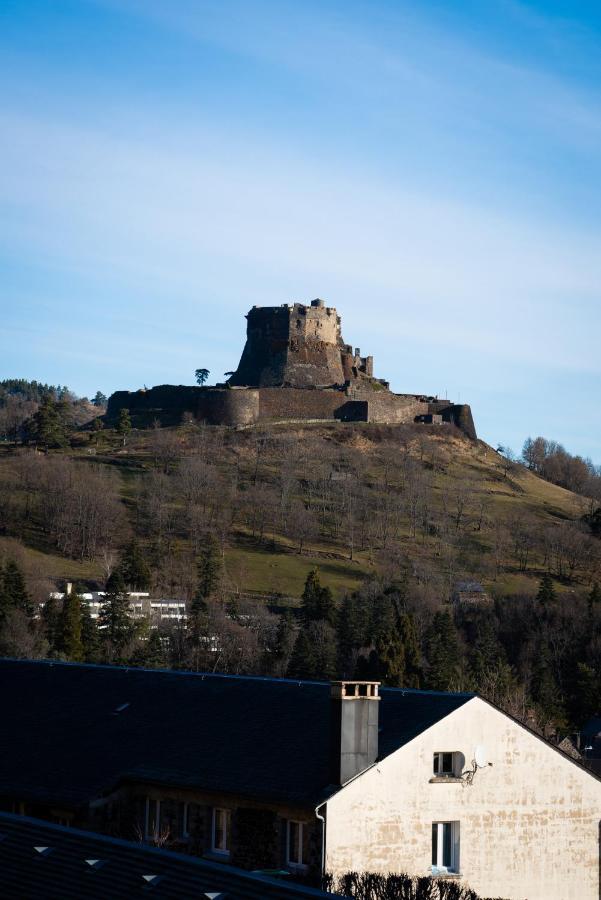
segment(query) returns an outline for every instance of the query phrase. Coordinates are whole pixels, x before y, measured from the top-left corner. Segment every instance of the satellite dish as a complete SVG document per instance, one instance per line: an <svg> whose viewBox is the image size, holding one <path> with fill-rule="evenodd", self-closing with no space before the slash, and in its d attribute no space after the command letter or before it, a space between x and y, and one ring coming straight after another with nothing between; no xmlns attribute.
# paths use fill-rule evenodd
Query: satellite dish
<svg viewBox="0 0 601 900"><path fill-rule="evenodd" d="M474 760L478 768L482 768L488 766L488 760L485 747L482 745L476 745L474 753Z"/></svg>

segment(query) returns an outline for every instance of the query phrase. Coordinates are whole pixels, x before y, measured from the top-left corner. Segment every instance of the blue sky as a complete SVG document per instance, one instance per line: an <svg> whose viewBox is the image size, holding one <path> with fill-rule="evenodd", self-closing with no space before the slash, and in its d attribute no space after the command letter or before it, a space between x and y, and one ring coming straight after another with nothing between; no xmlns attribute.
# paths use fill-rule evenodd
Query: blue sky
<svg viewBox="0 0 601 900"><path fill-rule="evenodd" d="M217 0L3 0L0 9L0 377L24 377L65 384L82 394L163 383L192 383L195 367L208 367L213 381L237 365L244 338L244 314L250 306L324 297L340 311L345 339L375 357L376 374L389 379L394 390L436 393L471 402L481 437L520 449L525 436L542 434L601 461L601 4L571 2L347 0Z"/></svg>

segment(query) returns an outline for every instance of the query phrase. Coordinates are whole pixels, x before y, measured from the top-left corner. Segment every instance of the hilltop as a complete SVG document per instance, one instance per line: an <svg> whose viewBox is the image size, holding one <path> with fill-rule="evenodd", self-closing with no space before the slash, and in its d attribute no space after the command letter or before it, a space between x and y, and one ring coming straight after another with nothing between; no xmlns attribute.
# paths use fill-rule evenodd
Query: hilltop
<svg viewBox="0 0 601 900"><path fill-rule="evenodd" d="M148 555L157 589L190 597L195 588L189 574L205 533L216 532L224 553L226 581L230 590L299 597L307 573L315 564L339 597L370 577L408 572L416 591L430 602L448 600L456 581L476 579L493 595L534 592L543 572L550 568L562 591L590 585L599 575L599 543L582 523L591 501L540 478L524 467L510 462L482 441L470 441L457 429L402 425L288 423L237 430L193 424L133 432L125 439L111 430L75 433L70 447L44 455L12 446L1 449L0 482L5 499L0 546L19 540L24 566L35 578L104 581L108 557L115 556L135 536ZM100 509L92 514L99 533L83 540L69 533L67 508L48 522L48 490L60 507L60 488L77 473L80 516L82 497L100 491L109 520L104 527Z"/></svg>

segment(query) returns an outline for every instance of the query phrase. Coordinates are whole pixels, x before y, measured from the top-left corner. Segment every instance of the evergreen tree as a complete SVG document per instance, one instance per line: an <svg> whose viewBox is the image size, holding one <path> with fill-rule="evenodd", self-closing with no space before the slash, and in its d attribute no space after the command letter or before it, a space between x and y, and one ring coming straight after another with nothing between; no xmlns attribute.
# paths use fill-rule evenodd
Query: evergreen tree
<svg viewBox="0 0 601 900"><path fill-rule="evenodd" d="M599 714L601 710L601 677L597 671L588 664L579 662L576 667L576 674L574 686L574 697L572 719L576 728L582 727L588 719Z"/></svg>
<svg viewBox="0 0 601 900"><path fill-rule="evenodd" d="M565 724L565 714L560 690L551 663L551 655L547 641L541 641L533 668L531 689L533 697L540 711L545 723Z"/></svg>
<svg viewBox="0 0 601 900"><path fill-rule="evenodd" d="M273 645L267 649L264 655L264 661L263 670L268 670L274 675L279 677L285 674L292 654L295 643L295 636L294 621L290 611L287 611L279 617Z"/></svg>
<svg viewBox="0 0 601 900"><path fill-rule="evenodd" d="M29 437L45 448L62 447L67 445L67 433L70 415L70 405L64 401L55 401L51 395L47 395L32 418L29 429Z"/></svg>
<svg viewBox="0 0 601 900"><path fill-rule="evenodd" d="M288 669L288 675L291 677L307 679L330 679L336 676L336 647L334 631L325 621L311 622L299 630Z"/></svg>
<svg viewBox="0 0 601 900"><path fill-rule="evenodd" d="M78 662L84 659L84 650L82 640L82 599L76 591L64 595L58 626L59 633L58 638L58 649L68 660Z"/></svg>
<svg viewBox="0 0 601 900"><path fill-rule="evenodd" d="M18 609L30 617L33 615L33 605L27 589L23 572L14 560L9 559L0 571L0 622L10 608Z"/></svg>
<svg viewBox="0 0 601 900"><path fill-rule="evenodd" d="M198 580L197 590L192 602L191 613L195 615L206 613L207 607L207 601L211 599L218 589L221 580L222 570L222 561L218 543L212 535L208 535L204 546L200 554L197 566Z"/></svg>
<svg viewBox="0 0 601 900"><path fill-rule="evenodd" d="M113 657L116 653L117 658L121 660L124 649L133 636L134 628L129 613L129 600L121 573L115 573L108 579L106 595L100 611L98 623L108 644L109 657Z"/></svg>
<svg viewBox="0 0 601 900"><path fill-rule="evenodd" d="M83 658L86 663L96 663L100 661L101 657L101 648L100 635L95 621L91 616L88 603L82 599L81 602L81 639L83 651Z"/></svg>
<svg viewBox="0 0 601 900"><path fill-rule="evenodd" d="M601 587L597 581L593 585L588 598L588 603L589 613L591 613L597 608L601 609Z"/></svg>
<svg viewBox="0 0 601 900"><path fill-rule="evenodd" d="M117 433L121 435L123 440L123 446L125 446L127 438L132 429L132 424L128 408L122 408L119 413L119 416L116 428Z"/></svg>
<svg viewBox="0 0 601 900"><path fill-rule="evenodd" d="M420 646L413 615L406 612L399 614L398 628L399 634L404 648L405 666L405 677L404 686L410 688L420 688L423 678Z"/></svg>
<svg viewBox="0 0 601 900"><path fill-rule="evenodd" d="M330 588L321 585L318 570L313 568L309 573L306 579L302 597L302 602L301 606L304 620L308 622L313 621L324 621L331 625L336 624L336 605Z"/></svg>
<svg viewBox="0 0 601 900"><path fill-rule="evenodd" d="M337 623L338 667L342 677L347 678L354 677L357 651L368 642L366 635L367 629L366 605L359 594L347 594L343 599L338 612Z"/></svg>
<svg viewBox="0 0 601 900"><path fill-rule="evenodd" d="M107 397L101 391L97 391L94 397L91 402L94 405L98 407L102 407L106 406L107 401Z"/></svg>
<svg viewBox="0 0 601 900"><path fill-rule="evenodd" d="M150 587L151 579L151 571L143 552L140 547L137 541L133 539L124 550L119 570L127 587L132 591L146 591Z"/></svg>
<svg viewBox="0 0 601 900"><path fill-rule="evenodd" d="M551 576L547 571L540 581L537 596L537 601L544 607L548 607L555 601L556 597L555 590Z"/></svg>
<svg viewBox="0 0 601 900"><path fill-rule="evenodd" d="M131 661L133 665L140 666L147 668L160 668L165 666L166 662L166 653L159 632L156 628L152 628L145 641L140 642L133 655Z"/></svg>
<svg viewBox="0 0 601 900"><path fill-rule="evenodd" d="M387 636L380 638L375 647L375 654L377 661L377 679L389 686L396 687L401 687L405 685L405 672L406 668L405 655L405 649L397 629L393 629Z"/></svg>
<svg viewBox="0 0 601 900"><path fill-rule="evenodd" d="M470 672L475 686L481 684L486 674L497 667L506 660L504 651L498 640L492 623L489 617L481 617L477 623L475 637L469 655Z"/></svg>
<svg viewBox="0 0 601 900"><path fill-rule="evenodd" d="M61 630L60 632L61 611L59 601L53 597L49 597L42 608L41 616L46 630L46 638L48 642L51 654L59 653Z"/></svg>
<svg viewBox="0 0 601 900"><path fill-rule="evenodd" d="M455 688L460 674L461 657L455 624L449 611L445 609L436 613L428 631L426 643L429 668L427 675L427 688L434 690L450 690Z"/></svg>

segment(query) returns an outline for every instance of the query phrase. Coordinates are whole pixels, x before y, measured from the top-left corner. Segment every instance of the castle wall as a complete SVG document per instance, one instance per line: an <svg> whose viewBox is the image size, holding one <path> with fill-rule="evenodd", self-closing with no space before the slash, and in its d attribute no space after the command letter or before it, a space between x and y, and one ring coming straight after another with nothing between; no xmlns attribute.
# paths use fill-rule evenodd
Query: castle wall
<svg viewBox="0 0 601 900"><path fill-rule="evenodd" d="M258 389L229 389L221 390L207 390L200 398L195 411L196 417L209 423L209 424L235 426L253 424L258 421L260 405Z"/></svg>
<svg viewBox="0 0 601 900"><path fill-rule="evenodd" d="M111 422L116 420L121 409L126 408L134 419L134 424L149 425L157 418L164 425L179 424L185 412L192 413L197 419L206 421L210 424L235 425L253 424L259 417L259 394L257 390L219 389L188 386L161 385L148 390L142 390L134 392L122 391L114 393L109 399L106 418Z"/></svg>
<svg viewBox="0 0 601 900"><path fill-rule="evenodd" d="M375 423L387 423L400 424L414 422L416 417L428 413L428 404L411 399L407 399L385 391L370 393L368 401L368 421Z"/></svg>
<svg viewBox="0 0 601 900"><path fill-rule="evenodd" d="M386 390L355 389L351 391L281 387L243 388L209 388L190 386L161 385L148 390L115 392L108 400L107 421L116 422L120 409L127 408L137 426L148 427L157 419L164 425L178 425L186 412L191 413L198 419L214 425L236 426L253 424L259 421L309 419L390 424L404 424L414 422L418 416L441 415L444 421L453 423L474 440L476 435L470 407L442 401L429 402L412 395L395 395Z"/></svg>
<svg viewBox="0 0 601 900"><path fill-rule="evenodd" d="M470 406L466 404L453 404L446 400L437 400L429 403L428 413L442 415L443 421L453 423L468 436L473 440L477 440L477 435Z"/></svg>
<svg viewBox="0 0 601 900"><path fill-rule="evenodd" d="M332 419L337 418L336 412L344 406L348 399L343 391L310 390L297 388L260 388L259 392L260 398L260 420L303 419Z"/></svg>

